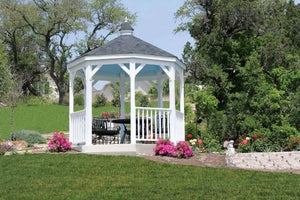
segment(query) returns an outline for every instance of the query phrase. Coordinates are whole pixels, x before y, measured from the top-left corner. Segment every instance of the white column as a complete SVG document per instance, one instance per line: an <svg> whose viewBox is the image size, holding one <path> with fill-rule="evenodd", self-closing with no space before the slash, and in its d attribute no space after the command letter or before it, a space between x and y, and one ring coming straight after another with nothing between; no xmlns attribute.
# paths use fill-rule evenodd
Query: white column
<svg viewBox="0 0 300 200"><path fill-rule="evenodd" d="M125 75L123 72L120 77L121 84L120 87L120 91L121 107L121 118L125 118Z"/></svg>
<svg viewBox="0 0 300 200"><path fill-rule="evenodd" d="M158 78L157 93L158 91L158 107L161 108L163 107L163 86L162 73L159 73Z"/></svg>
<svg viewBox="0 0 300 200"><path fill-rule="evenodd" d="M123 73L121 73L120 78L121 84L120 91L121 107L121 118L125 118L125 79L124 81L125 77L125 74ZM125 134L124 132L125 128L124 126L120 126L121 128L121 143L122 145L125 141Z"/></svg>
<svg viewBox="0 0 300 200"><path fill-rule="evenodd" d="M169 79L169 97L171 113L170 116L170 140L175 143L177 142L176 134L177 130L175 130L176 116L175 98L175 71L174 66L170 66L170 71L169 69L170 74Z"/></svg>
<svg viewBox="0 0 300 200"><path fill-rule="evenodd" d="M88 65L85 70L85 83L86 81L85 87L86 85L85 92L85 101L86 118L85 125L85 139L86 145L92 145L92 81L91 73L92 71L92 66L90 65Z"/></svg>
<svg viewBox="0 0 300 200"><path fill-rule="evenodd" d="M180 110L183 114L184 112L184 77L183 70L181 70L180 73Z"/></svg>
<svg viewBox="0 0 300 200"><path fill-rule="evenodd" d="M74 111L74 83L75 73L70 72L69 83L69 132L70 136L69 139L72 143L73 141L73 137L72 122L71 115Z"/></svg>
<svg viewBox="0 0 300 200"><path fill-rule="evenodd" d="M180 72L180 110L183 114L185 111L184 110L184 71L183 68ZM185 121L184 114L183 115L183 119L180 123L182 123L182 128L178 135L178 140L183 141L185 140ZM178 123L180 122L176 122Z"/></svg>
<svg viewBox="0 0 300 200"><path fill-rule="evenodd" d="M135 74L136 76L135 67L135 63L131 62L130 63L130 67L129 65L130 71L130 92L131 98L130 96L131 102L131 113L130 117L131 121L131 144L136 144L136 114L135 97Z"/></svg>

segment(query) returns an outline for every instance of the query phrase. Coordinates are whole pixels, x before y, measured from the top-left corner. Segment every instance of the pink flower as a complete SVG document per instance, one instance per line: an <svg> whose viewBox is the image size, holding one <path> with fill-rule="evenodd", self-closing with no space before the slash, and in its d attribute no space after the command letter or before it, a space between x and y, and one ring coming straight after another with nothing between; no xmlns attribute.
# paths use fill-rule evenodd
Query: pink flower
<svg viewBox="0 0 300 200"><path fill-rule="evenodd" d="M191 139L193 137L190 133L189 135L188 133L187 138Z"/></svg>
<svg viewBox="0 0 300 200"><path fill-rule="evenodd" d="M70 150L71 148L72 143L68 141L64 134L62 133L56 133L58 132L54 133L52 138L51 138L49 143L48 144L49 149L52 151L58 151L56 152Z"/></svg>
<svg viewBox="0 0 300 200"><path fill-rule="evenodd" d="M257 139L259 137L257 135L253 135L253 139Z"/></svg>
<svg viewBox="0 0 300 200"><path fill-rule="evenodd" d="M243 140L242 142L245 146L248 142L248 140Z"/></svg>

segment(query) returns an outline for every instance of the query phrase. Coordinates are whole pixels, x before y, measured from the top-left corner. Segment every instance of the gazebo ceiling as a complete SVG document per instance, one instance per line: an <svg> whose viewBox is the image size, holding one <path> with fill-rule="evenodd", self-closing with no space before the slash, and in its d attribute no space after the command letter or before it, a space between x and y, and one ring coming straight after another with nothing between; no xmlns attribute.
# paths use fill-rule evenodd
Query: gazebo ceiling
<svg viewBox="0 0 300 200"><path fill-rule="evenodd" d="M128 74L124 73L123 69L117 64L111 64L107 65L104 65L98 70L94 76L95 80L106 80L108 81L113 79L113 77L116 77L117 79L118 80L121 74L124 74L125 78L129 78ZM163 73L163 71L159 65L152 65L146 64L142 70L138 73L136 78L139 79L147 79L147 76L149 79L153 79L153 76L155 76L161 72ZM129 64L125 64L126 67ZM97 66L93 66L93 70L95 67ZM139 65L140 64L137 64L137 68Z"/></svg>

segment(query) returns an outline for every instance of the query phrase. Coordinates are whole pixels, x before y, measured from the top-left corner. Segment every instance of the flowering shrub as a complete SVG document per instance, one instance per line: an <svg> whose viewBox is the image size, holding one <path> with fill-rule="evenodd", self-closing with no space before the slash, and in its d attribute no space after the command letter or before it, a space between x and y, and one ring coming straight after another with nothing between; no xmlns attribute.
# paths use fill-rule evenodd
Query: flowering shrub
<svg viewBox="0 0 300 200"><path fill-rule="evenodd" d="M4 155L5 153L9 151L13 151L13 145L9 145L8 143L1 144L0 142L0 155Z"/></svg>
<svg viewBox="0 0 300 200"><path fill-rule="evenodd" d="M175 157L179 154L177 154L177 150L173 143L167 139L159 139L157 142L156 147L153 149L155 153L155 155L167 156L171 157Z"/></svg>
<svg viewBox="0 0 300 200"><path fill-rule="evenodd" d="M119 118L120 116L120 112L116 111L112 111L108 112L102 112L101 115L102 118L110 119L111 118Z"/></svg>
<svg viewBox="0 0 300 200"><path fill-rule="evenodd" d="M181 141L177 143L176 148L178 153L178 157L184 158L191 157L195 154L194 153L189 146L188 142L184 141Z"/></svg>
<svg viewBox="0 0 300 200"><path fill-rule="evenodd" d="M288 143L286 149L286 150L291 151L295 150L298 151L300 150L300 137L294 136L296 135L291 135L288 141Z"/></svg>
<svg viewBox="0 0 300 200"><path fill-rule="evenodd" d="M277 151L281 151L280 147L277 145L272 143L272 141L267 138L269 137L264 137L256 135L253 135L252 138L248 137L244 138L240 138L239 142L238 143L238 147L237 151L240 152L244 153L251 152L264 152Z"/></svg>
<svg viewBox="0 0 300 200"><path fill-rule="evenodd" d="M189 140L189 142L193 150L193 151L203 153L201 152L206 152L206 150L203 143L203 140L199 139L193 139Z"/></svg>
<svg viewBox="0 0 300 200"><path fill-rule="evenodd" d="M184 141L178 142L179 143L175 146L172 142L167 139L159 139L157 143L155 148L153 150L156 156L157 155L173 157L185 158L190 157L194 155L193 151L190 148L188 142Z"/></svg>
<svg viewBox="0 0 300 200"><path fill-rule="evenodd" d="M57 133L54 133L48 144L50 151L57 152L64 152L70 150L71 148L72 143L68 141L64 134L65 133L61 133L55 132Z"/></svg>

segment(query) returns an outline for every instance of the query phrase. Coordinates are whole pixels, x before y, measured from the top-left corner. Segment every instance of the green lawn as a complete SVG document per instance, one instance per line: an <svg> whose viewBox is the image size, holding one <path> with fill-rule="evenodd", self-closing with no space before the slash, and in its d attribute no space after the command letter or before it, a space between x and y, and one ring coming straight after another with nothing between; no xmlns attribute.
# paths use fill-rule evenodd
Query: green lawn
<svg viewBox="0 0 300 200"><path fill-rule="evenodd" d="M14 122L13 131L24 129L37 131L41 133L48 133L56 131L65 131L69 129L69 117L68 119L69 107L65 106L51 104L47 105L35 105L23 104L17 106L14 111ZM10 134L10 130L9 126L10 122L10 108L0 108L0 139L3 138L7 139ZM93 107L93 116L97 117L101 116L102 112L117 110L117 108L112 106L106 106L104 107ZM125 112L130 114L130 104L126 101L125 108ZM74 110L79 110L83 109L83 106L75 106ZM164 106L168 106L168 102L164 102ZM153 105L158 102L152 102Z"/></svg>
<svg viewBox="0 0 300 200"><path fill-rule="evenodd" d="M275 173L241 170L219 169L188 166L157 163L136 157L116 156L85 155L81 154L42 154L28 155L0 156L0 167L1 171L0 176L0 199L84 199L298 199L300 195L300 175L284 173Z"/></svg>

